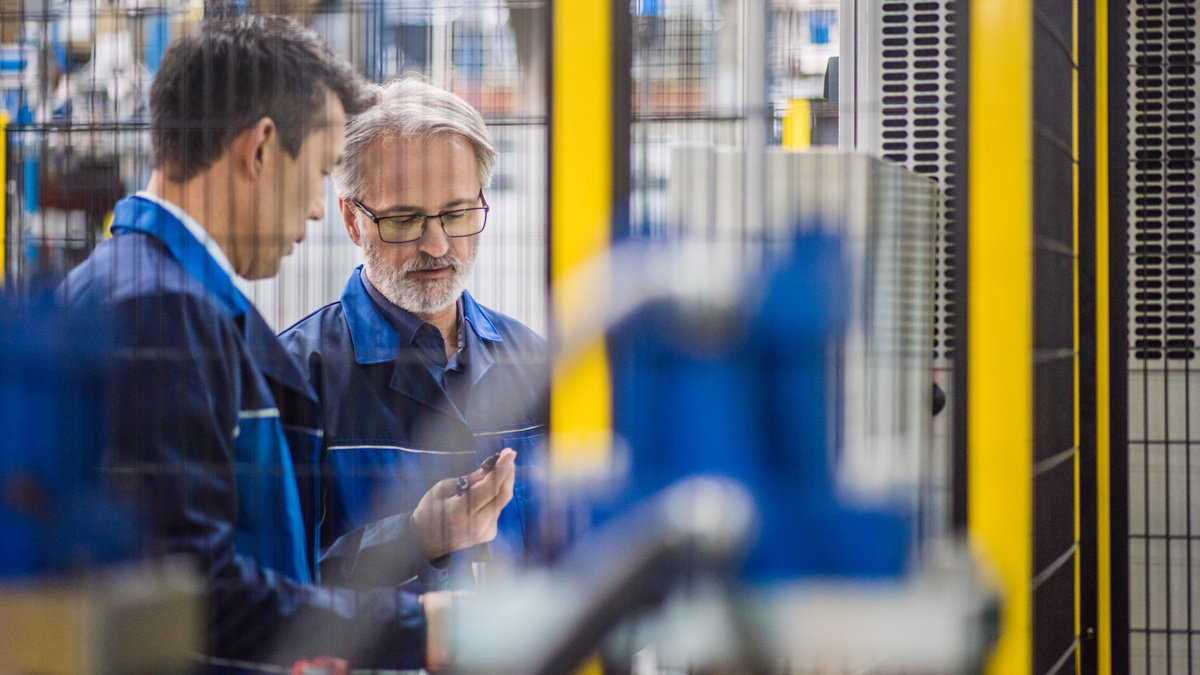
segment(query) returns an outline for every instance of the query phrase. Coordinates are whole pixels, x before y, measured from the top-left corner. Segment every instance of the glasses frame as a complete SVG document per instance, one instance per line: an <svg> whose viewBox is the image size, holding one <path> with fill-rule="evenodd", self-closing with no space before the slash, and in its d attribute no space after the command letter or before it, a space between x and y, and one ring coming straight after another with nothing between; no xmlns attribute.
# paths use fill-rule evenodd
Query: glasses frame
<svg viewBox="0 0 1200 675"><path fill-rule="evenodd" d="M349 203L364 214L376 225L380 240L385 243L396 244L410 243L416 241L423 237L430 219L437 219L446 237L451 238L464 238L478 235L486 228L487 218L490 208L485 196L481 189L479 196L483 206L446 210L433 215L417 214L412 214L401 216L389 216L379 217L358 200L350 200ZM442 218L450 214L480 210L484 212L483 223L478 231L468 235L451 235L447 232ZM381 221L402 218L412 218L417 217L422 219L420 232L415 238L402 241L390 241L383 239Z"/></svg>

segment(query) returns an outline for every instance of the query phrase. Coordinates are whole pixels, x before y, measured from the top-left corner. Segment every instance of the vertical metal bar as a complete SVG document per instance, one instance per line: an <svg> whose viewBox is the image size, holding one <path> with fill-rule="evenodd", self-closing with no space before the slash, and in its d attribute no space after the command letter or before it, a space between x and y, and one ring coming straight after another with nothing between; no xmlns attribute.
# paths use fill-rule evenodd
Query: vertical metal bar
<svg viewBox="0 0 1200 675"><path fill-rule="evenodd" d="M1100 207L1098 154L1103 152L1097 133L1097 124L1106 102L1097 96L1097 85L1104 75L1097 34L1097 15L1103 12L1104 1L1076 3L1078 83L1078 234L1077 238L1079 339L1078 344L1079 373L1078 414L1079 433L1078 528L1079 549L1077 590L1080 639L1078 672L1089 675L1099 672L1097 635L1099 558L1098 539L1100 515L1098 505L1101 427L1107 423L1107 405L1101 413L1102 386L1106 389L1106 379L1100 373L1108 368L1099 355L1102 343L1107 343L1107 289L1100 280L1107 280L1107 259L1097 251L1108 252L1100 237L1107 235L1107 226L1099 221Z"/></svg>
<svg viewBox="0 0 1200 675"><path fill-rule="evenodd" d="M1032 594L1032 361L1032 256L1033 166L1032 45L1033 12L1030 0L1011 0L1002 3L972 0L970 22L970 70L964 73L974 85L970 91L970 201L967 205L970 233L969 263L971 277L968 291L971 357L968 366L967 436L970 467L968 486L970 532L994 564L1004 586L1005 603L1001 637L993 654L990 673L1028 673L1032 666L1031 602Z"/></svg>
<svg viewBox="0 0 1200 675"><path fill-rule="evenodd" d="M841 150L853 150L857 145L857 104L859 93L857 88L858 66L858 34L859 13L858 0L840 0L838 107L839 122L838 126L839 146Z"/></svg>
<svg viewBox="0 0 1200 675"><path fill-rule="evenodd" d="M612 87L612 3L582 3L575 0L554 0L551 20L553 69L550 90L550 262L552 305L552 326L559 330L572 322L570 314L589 311L565 295L562 283L572 272L607 252L612 235L613 200ZM554 364L551 399L550 465L553 471L587 471L607 461L611 432L611 391L605 342L600 338L578 358Z"/></svg>
<svg viewBox="0 0 1200 675"><path fill-rule="evenodd" d="M743 0L744 13L743 36L743 101L745 117L743 193L744 201L745 232L752 236L760 236L763 231L765 216L765 153L768 136L768 125L772 117L766 94L767 69L766 64L766 22L768 1L764 0Z"/></svg>
<svg viewBox="0 0 1200 675"><path fill-rule="evenodd" d="M614 242L626 239L631 236L631 149L632 103L633 21L629 1L611 0L611 48L612 130L611 134L612 190L612 218L611 237Z"/></svg>
<svg viewBox="0 0 1200 675"><path fill-rule="evenodd" d="M953 173L956 190L953 261L951 266L954 270L952 314L956 319L952 327L954 348L952 391L952 431L950 469L950 488L951 530L957 535L966 537L969 519L967 491L969 476L968 429L968 368L970 353L969 310L968 295L970 235L968 211L970 191L970 97L971 89L970 66L971 14L969 2L959 2L955 11L955 71L958 75L953 115L957 132L953 142Z"/></svg>
<svg viewBox="0 0 1200 675"><path fill-rule="evenodd" d="M1095 506L1096 522L1092 550L1095 557L1095 645L1090 653L1095 661L1095 672L1105 675L1112 673L1111 513L1111 385L1110 358L1113 328L1111 321L1111 280L1109 202L1108 183L1110 179L1109 116L1109 55L1108 23L1109 1L1099 0L1090 16L1095 67L1092 74L1093 132L1092 181L1094 197L1094 250L1096 275L1094 280L1096 345L1095 350ZM1081 36L1089 29L1081 27Z"/></svg>
<svg viewBox="0 0 1200 675"><path fill-rule="evenodd" d="M1107 367L1109 382L1108 508L1104 510L1108 515L1109 580L1106 585L1109 595L1108 612L1101 608L1101 617L1108 619L1109 629L1105 632L1101 624L1101 658L1107 655L1113 675L1127 674L1130 670L1128 472L1128 291L1128 183L1129 159L1127 147L1128 123L1128 22L1129 0L1107 0L1107 20L1097 20L1097 26L1106 36L1107 47L1104 51L1108 62L1106 74L1107 133L1100 135L1107 155L1107 189L1099 191L1107 198L1108 291L1109 347Z"/></svg>

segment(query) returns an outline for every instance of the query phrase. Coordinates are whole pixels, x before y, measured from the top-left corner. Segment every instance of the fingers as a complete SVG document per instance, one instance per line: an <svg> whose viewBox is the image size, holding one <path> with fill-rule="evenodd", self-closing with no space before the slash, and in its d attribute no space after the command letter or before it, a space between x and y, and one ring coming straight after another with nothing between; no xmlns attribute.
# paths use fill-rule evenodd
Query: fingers
<svg viewBox="0 0 1200 675"><path fill-rule="evenodd" d="M469 494L462 497L471 497L475 500L470 502L470 515L477 520L484 520L498 518L500 512L511 500L514 494L515 474L511 474L508 478L495 484L494 492L490 490L487 494L476 494L473 489Z"/></svg>
<svg viewBox="0 0 1200 675"><path fill-rule="evenodd" d="M500 455L491 471L481 468L469 475L470 489L462 497L468 498L473 511L477 511L493 501L498 497L502 497L505 504L511 499L512 487L515 480L516 469L515 464L516 452L506 448Z"/></svg>
<svg viewBox="0 0 1200 675"><path fill-rule="evenodd" d="M510 448L505 448L501 452L489 457L482 462L479 468L472 472L469 476L472 485L482 480L488 475L497 471L502 471L508 468L515 469L515 464L516 452Z"/></svg>
<svg viewBox="0 0 1200 675"><path fill-rule="evenodd" d="M426 494L437 500L445 500L454 497L458 491L458 478L447 478L436 483Z"/></svg>
<svg viewBox="0 0 1200 675"><path fill-rule="evenodd" d="M474 514L475 518L478 522L491 524L491 536L487 537L487 540L494 538L496 524L502 511L511 500L513 496L514 482L510 480L505 483L500 493L493 499L476 510Z"/></svg>
<svg viewBox="0 0 1200 675"><path fill-rule="evenodd" d="M432 559L446 553L494 539L500 514L513 498L516 473L515 461L517 453L509 448L499 454L490 471L484 466L466 476L444 479L435 484L420 501L413 513L413 519L421 533L422 546L427 556Z"/></svg>

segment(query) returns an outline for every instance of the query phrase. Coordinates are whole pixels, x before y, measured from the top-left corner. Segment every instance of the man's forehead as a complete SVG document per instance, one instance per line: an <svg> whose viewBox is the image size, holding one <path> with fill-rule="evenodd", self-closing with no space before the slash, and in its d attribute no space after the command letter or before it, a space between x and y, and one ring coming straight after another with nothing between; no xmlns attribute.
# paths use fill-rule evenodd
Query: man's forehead
<svg viewBox="0 0 1200 675"><path fill-rule="evenodd" d="M469 140L457 133L440 133L427 138L418 138L393 134L382 134L369 144L369 152L382 153L398 156L417 154L454 154L464 152L469 153L473 159L474 154Z"/></svg>
<svg viewBox="0 0 1200 675"><path fill-rule="evenodd" d="M369 183L375 180L393 180L406 176L416 176L474 182L478 175L476 159L469 143L462 139L450 137L436 137L426 140L400 138L395 136L379 137L370 144L365 159L365 172Z"/></svg>

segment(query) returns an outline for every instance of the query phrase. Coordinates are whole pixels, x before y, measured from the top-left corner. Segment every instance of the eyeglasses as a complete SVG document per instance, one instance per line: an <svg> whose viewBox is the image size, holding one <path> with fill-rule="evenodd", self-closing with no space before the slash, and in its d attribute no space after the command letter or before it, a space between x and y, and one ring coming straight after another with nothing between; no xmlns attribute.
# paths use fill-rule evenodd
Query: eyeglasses
<svg viewBox="0 0 1200 675"><path fill-rule="evenodd" d="M482 232L486 225L487 217L490 207L481 191L479 196L483 206L445 211L435 215L409 214L381 217L377 216L360 202L352 199L349 203L363 213L377 225L381 240L386 243L406 243L418 240L423 235L428 219L438 219L447 237L455 238L473 236Z"/></svg>

